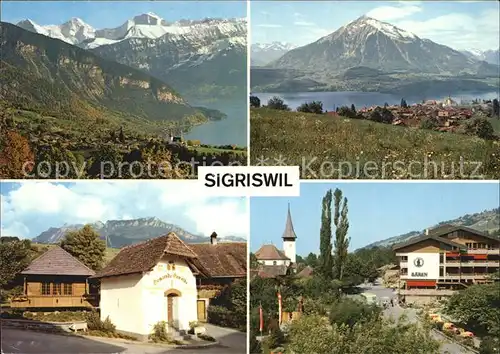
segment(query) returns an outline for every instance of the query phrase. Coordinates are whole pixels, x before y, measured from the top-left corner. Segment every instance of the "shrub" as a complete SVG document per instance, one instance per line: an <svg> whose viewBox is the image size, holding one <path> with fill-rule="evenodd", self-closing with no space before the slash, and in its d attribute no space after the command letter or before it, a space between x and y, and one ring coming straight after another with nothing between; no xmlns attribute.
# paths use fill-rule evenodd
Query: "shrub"
<svg viewBox="0 0 500 354"><path fill-rule="evenodd" d="M212 306L208 307L209 316L209 322L215 324L217 323L210 321L223 321L218 325L241 329L246 331L247 313L247 292L246 279L236 281L230 285L225 286L222 290L212 301ZM215 306L215 310L210 310ZM227 324L223 325L222 322Z"/></svg>
<svg viewBox="0 0 500 354"><path fill-rule="evenodd" d="M213 306L209 306L207 312L208 322L212 324L218 325L223 327L238 328L239 324L232 311L224 307L220 306L216 306L212 305Z"/></svg>
<svg viewBox="0 0 500 354"><path fill-rule="evenodd" d="M198 334L197 337L203 340L212 342L216 342L216 339L211 336L204 334Z"/></svg>
<svg viewBox="0 0 500 354"><path fill-rule="evenodd" d="M165 321L159 321L153 326L153 330L151 334L149 335L149 339L156 343L157 342L166 342L170 343L172 342L172 338L170 336L167 331L167 322Z"/></svg>
<svg viewBox="0 0 500 354"><path fill-rule="evenodd" d="M327 314L327 306L322 303L318 300L314 300L312 299L306 298L303 303L304 313L306 315L318 315L323 316Z"/></svg>
<svg viewBox="0 0 500 354"><path fill-rule="evenodd" d="M100 318L100 316L98 312L94 310L93 310L85 315L85 320L87 324L89 330L100 330L102 327L102 322Z"/></svg>
<svg viewBox="0 0 500 354"><path fill-rule="evenodd" d="M272 349L276 348L280 346L285 342L285 338L283 333L280 328L277 320L275 319L271 319L271 320L268 327L270 334L267 338L266 341L269 348Z"/></svg>
<svg viewBox="0 0 500 354"><path fill-rule="evenodd" d="M85 321L87 322L87 326L89 330L105 332L106 333L116 333L116 326L113 324L108 315L104 321L101 320L98 311L93 310L85 314Z"/></svg>
<svg viewBox="0 0 500 354"><path fill-rule="evenodd" d="M253 108L259 108L261 103L259 98L255 96L250 96L250 106Z"/></svg>
<svg viewBox="0 0 500 354"><path fill-rule="evenodd" d="M370 120L381 123L384 123L389 124L393 122L394 118L394 116L391 111L390 112L387 108L383 108L377 107L370 115Z"/></svg>
<svg viewBox="0 0 500 354"><path fill-rule="evenodd" d="M422 120L420 127L421 129L425 129L434 130L436 127L437 129L438 124L437 120L433 118L429 118Z"/></svg>
<svg viewBox="0 0 500 354"><path fill-rule="evenodd" d="M250 354L261 354L262 352L262 348L261 344L257 339L255 333L252 332L250 335Z"/></svg>
<svg viewBox="0 0 500 354"><path fill-rule="evenodd" d="M494 129L491 123L487 119L483 118L476 118L467 121L464 128L466 134L470 135L474 135L480 138L488 140L495 138Z"/></svg>
<svg viewBox="0 0 500 354"><path fill-rule="evenodd" d="M351 327L357 323L361 323L374 320L378 318L382 310L377 306L346 298L339 301L332 306L329 317L331 325L335 324L340 325L345 324Z"/></svg>
<svg viewBox="0 0 500 354"><path fill-rule="evenodd" d="M469 337L465 337L467 338L462 338L461 341L462 344L469 347L474 347L474 340L471 338Z"/></svg>
<svg viewBox="0 0 500 354"><path fill-rule="evenodd" d="M500 340L498 338L490 336L487 336L482 338L479 349L479 354L498 354L498 348L500 344Z"/></svg>
<svg viewBox="0 0 500 354"><path fill-rule="evenodd" d="M116 327L111 321L108 315L105 320L102 323L102 330L109 333L113 333L116 331Z"/></svg>
<svg viewBox="0 0 500 354"><path fill-rule="evenodd" d="M290 108L284 102L280 97L275 96L268 100L267 107L272 109L277 110L290 111Z"/></svg>
<svg viewBox="0 0 500 354"><path fill-rule="evenodd" d="M199 322L197 321L190 321L189 324L190 329L193 329L199 326Z"/></svg>
<svg viewBox="0 0 500 354"><path fill-rule="evenodd" d="M321 101L314 101L310 102L307 102L300 105L297 109L298 112L309 113L322 114L323 112L323 105Z"/></svg>
<svg viewBox="0 0 500 354"><path fill-rule="evenodd" d="M356 118L357 115L355 111L354 111L350 108L346 106L343 106L339 108L337 112L340 116L351 118Z"/></svg>

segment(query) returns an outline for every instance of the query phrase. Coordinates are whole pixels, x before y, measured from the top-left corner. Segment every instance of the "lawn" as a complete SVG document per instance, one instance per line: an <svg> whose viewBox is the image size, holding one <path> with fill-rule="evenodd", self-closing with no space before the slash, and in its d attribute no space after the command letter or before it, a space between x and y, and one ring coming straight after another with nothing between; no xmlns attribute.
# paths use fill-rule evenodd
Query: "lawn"
<svg viewBox="0 0 500 354"><path fill-rule="evenodd" d="M301 169L301 177L308 179L351 179L355 178L380 179L500 179L500 142L483 140L477 137L412 128L402 127L356 119L257 108L251 110L251 165L298 165Z"/></svg>

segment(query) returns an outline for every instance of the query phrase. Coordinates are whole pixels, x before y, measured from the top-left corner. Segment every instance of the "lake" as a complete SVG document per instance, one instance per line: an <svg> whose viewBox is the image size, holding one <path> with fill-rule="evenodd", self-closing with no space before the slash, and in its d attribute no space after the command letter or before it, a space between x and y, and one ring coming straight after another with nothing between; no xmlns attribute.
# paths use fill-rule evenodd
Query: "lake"
<svg viewBox="0 0 500 354"><path fill-rule="evenodd" d="M294 110L303 103L314 101L322 101L324 110L333 111L338 107L347 106L353 104L358 108L367 107L376 105L383 106L386 102L390 105L400 105L402 96L373 92L299 92L297 93L251 93L260 99L262 105L266 105L268 100L274 96L282 98L287 105ZM450 96L452 99L458 102L462 100L469 101L473 99L491 99L498 98L498 92L480 93L471 93ZM405 97L407 104L420 103L422 99ZM448 97L446 94L441 97L436 97L431 99L442 100Z"/></svg>
<svg viewBox="0 0 500 354"><path fill-rule="evenodd" d="M222 100L212 103L198 104L211 109L216 109L226 114L228 118L218 121L212 121L202 125L194 127L184 138L188 140L200 140L202 144L215 145L230 145L235 144L238 146L247 146L247 98L246 96L238 100Z"/></svg>

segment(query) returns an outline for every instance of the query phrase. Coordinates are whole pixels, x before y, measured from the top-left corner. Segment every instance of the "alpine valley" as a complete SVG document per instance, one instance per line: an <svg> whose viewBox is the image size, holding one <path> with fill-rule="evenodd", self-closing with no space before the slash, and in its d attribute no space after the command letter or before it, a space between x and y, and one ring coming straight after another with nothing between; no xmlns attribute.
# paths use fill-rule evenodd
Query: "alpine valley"
<svg viewBox="0 0 500 354"><path fill-rule="evenodd" d="M160 171L139 176L129 167L115 166L124 163L141 162L156 166L165 163L172 165L183 161L218 162L226 165L232 161L245 162L245 142L233 136L231 142L216 143L207 128L193 140L184 140L183 135L210 122L210 129L218 130L217 122L238 118L224 113L224 104L217 105L213 102L243 101L242 109L246 109L246 22L241 19L221 19L185 20L169 23L152 13L135 16L117 28L96 29L78 18L73 18L61 25L42 26L30 20L24 20L15 24L0 22L1 65L0 78L0 124L8 133L3 135L0 143L4 152L0 158L8 163L0 167L0 176L6 178L25 178L27 173L21 169L25 161L35 161L29 175L39 178L74 178L134 178L184 178L195 175L197 169ZM240 134L246 138L244 115L239 118L242 128ZM105 161L114 165L103 170Z"/></svg>
<svg viewBox="0 0 500 354"><path fill-rule="evenodd" d="M165 222L155 217L143 218L125 220L109 220L105 222L99 221L89 224L107 243L107 247L120 248L129 245L174 232L185 242L190 243L201 243L208 242L209 238L208 235L201 235L189 232L176 225ZM80 229L85 225L75 224L58 227L51 227L36 237L31 241L44 244L52 244L59 243L65 236L67 232ZM245 239L237 236L226 236L221 238L221 242L245 242Z"/></svg>
<svg viewBox="0 0 500 354"><path fill-rule="evenodd" d="M64 41L88 50L106 59L118 62L144 71L167 82L188 100L227 97L235 95L246 95L246 78L247 58L246 51L246 19L220 19L184 20L168 23L153 12L136 16L116 28L107 29L95 29L78 18L74 18L59 26L41 26L29 20L20 21L17 25L27 30Z"/></svg>
<svg viewBox="0 0 500 354"><path fill-rule="evenodd" d="M296 92L319 91L357 91L391 93L408 97L418 94L430 97L450 94L457 92L493 92L497 90L499 83L498 51L492 51L477 53L459 51L423 38L392 25L366 16L362 16L332 33L304 46L291 49L275 60L262 67L253 66L251 70L251 84L253 92Z"/></svg>

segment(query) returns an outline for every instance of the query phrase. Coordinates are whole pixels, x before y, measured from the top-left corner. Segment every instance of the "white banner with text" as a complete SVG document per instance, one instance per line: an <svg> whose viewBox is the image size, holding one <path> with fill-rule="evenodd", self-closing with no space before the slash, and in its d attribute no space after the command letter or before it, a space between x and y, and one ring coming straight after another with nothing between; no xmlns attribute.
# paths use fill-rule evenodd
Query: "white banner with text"
<svg viewBox="0 0 500 354"><path fill-rule="evenodd" d="M279 196L300 196L300 172L298 166L217 166L215 167L203 166L198 167L198 180L205 194L216 196L252 196L256 197Z"/></svg>
<svg viewBox="0 0 500 354"><path fill-rule="evenodd" d="M439 265L440 259L439 253L408 253L408 279L425 279L434 280L439 278Z"/></svg>

